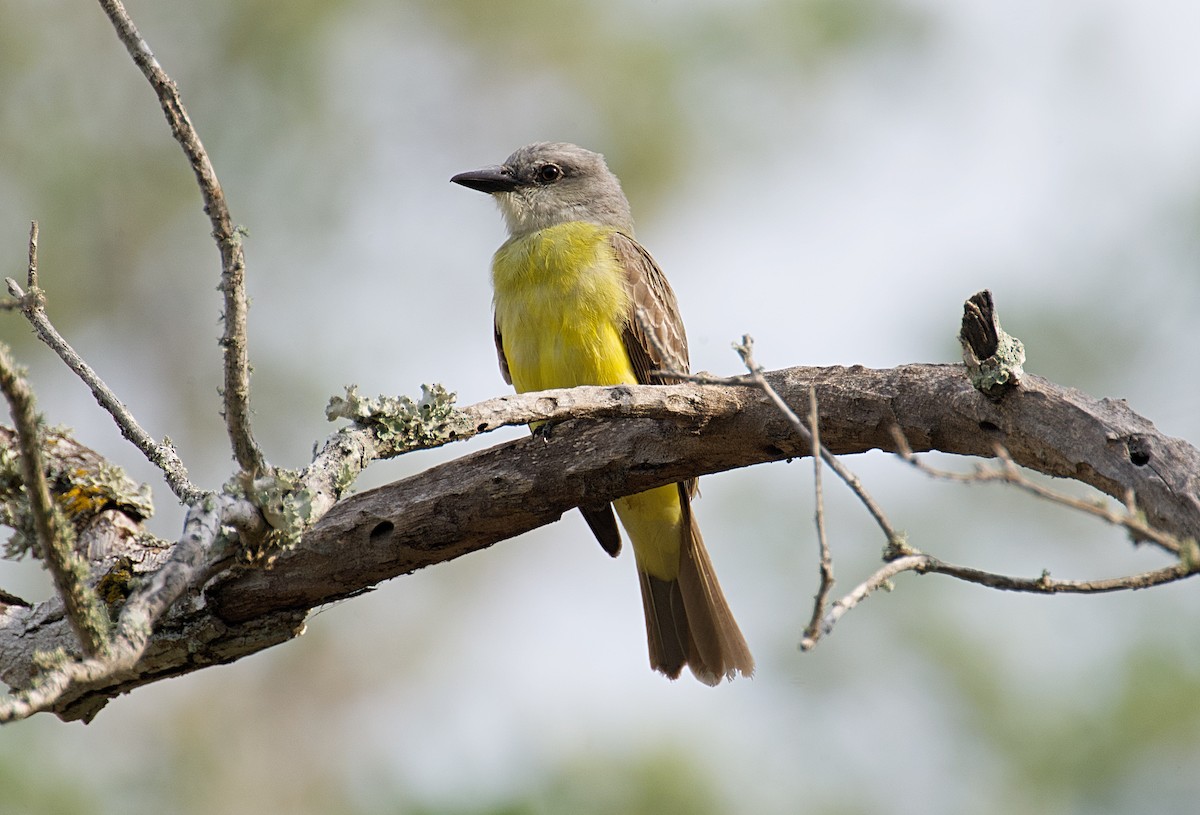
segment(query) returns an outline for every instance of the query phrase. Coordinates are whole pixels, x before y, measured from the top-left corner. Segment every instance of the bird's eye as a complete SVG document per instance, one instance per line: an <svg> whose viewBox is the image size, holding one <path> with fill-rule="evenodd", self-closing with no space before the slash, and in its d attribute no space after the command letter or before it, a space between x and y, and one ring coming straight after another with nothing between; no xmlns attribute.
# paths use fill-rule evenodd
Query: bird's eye
<svg viewBox="0 0 1200 815"><path fill-rule="evenodd" d="M538 180L544 183L552 183L557 181L563 177L563 172L561 168L554 164L546 164L541 167L537 173Z"/></svg>

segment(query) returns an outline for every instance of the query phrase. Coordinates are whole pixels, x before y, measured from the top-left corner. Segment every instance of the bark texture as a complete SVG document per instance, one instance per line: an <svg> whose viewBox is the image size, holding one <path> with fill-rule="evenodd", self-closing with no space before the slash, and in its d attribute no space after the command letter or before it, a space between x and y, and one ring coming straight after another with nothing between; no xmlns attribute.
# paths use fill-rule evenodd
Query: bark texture
<svg viewBox="0 0 1200 815"><path fill-rule="evenodd" d="M240 658L300 634L309 609L365 591L382 581L473 552L553 521L571 509L699 475L809 454L809 446L757 388L683 384L618 388L585 388L505 397L462 410L478 433L506 423L550 420L549 432L502 444L339 502L293 549L281 553L270 570L232 565L218 572L202 591L175 605L157 628L146 656L125 676L73 689L53 710L64 718L90 718L111 697L148 682ZM908 365L886 370L796 367L767 374L768 381L793 405L807 405L810 384L815 386L820 407L822 441L837 455L896 448L892 428L899 428L913 450L990 457L999 442L1017 463L1043 473L1085 482L1123 502L1131 491L1152 524L1181 538L1200 538L1200 451L1185 442L1164 436L1122 400L1098 399L1028 374L997 402L986 397L969 384L962 365ZM3 603L0 597L0 679L21 688L34 677L34 653L75 647L57 599L29 606Z"/></svg>

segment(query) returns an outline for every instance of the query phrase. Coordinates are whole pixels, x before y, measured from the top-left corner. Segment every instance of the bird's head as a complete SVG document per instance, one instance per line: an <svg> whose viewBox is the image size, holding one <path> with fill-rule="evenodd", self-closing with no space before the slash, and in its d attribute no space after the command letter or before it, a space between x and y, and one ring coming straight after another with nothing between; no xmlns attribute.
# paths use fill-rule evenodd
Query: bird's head
<svg viewBox="0 0 1200 815"><path fill-rule="evenodd" d="M608 168L602 155L567 143L542 143L529 144L517 150L502 164L455 175L450 181L492 195L504 216L510 236L522 236L551 226L574 221L585 221L613 227L632 236L632 221L628 204L617 178Z"/></svg>

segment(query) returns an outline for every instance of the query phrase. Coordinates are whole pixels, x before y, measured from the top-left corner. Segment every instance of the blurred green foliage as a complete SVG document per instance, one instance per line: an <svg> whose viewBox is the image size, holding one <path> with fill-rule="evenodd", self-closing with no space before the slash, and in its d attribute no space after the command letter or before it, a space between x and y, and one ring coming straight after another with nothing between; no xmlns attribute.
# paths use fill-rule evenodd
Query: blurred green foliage
<svg viewBox="0 0 1200 815"><path fill-rule="evenodd" d="M641 754L618 757L602 755L573 756L550 776L514 800L477 806L435 806L419 805L409 810L401 801L393 806L394 810L410 812L414 815L554 815L558 813L572 813L576 815L605 815L610 812L628 815L661 815L665 813L687 813L691 815L706 815L736 811L735 807L722 800L721 793L699 769L673 749L663 752L648 750Z"/></svg>

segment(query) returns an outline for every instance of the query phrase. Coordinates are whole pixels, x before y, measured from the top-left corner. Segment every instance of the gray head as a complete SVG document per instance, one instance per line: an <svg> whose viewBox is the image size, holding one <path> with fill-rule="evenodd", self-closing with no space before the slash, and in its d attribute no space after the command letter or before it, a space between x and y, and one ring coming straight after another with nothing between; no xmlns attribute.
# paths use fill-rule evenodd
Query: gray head
<svg viewBox="0 0 1200 815"><path fill-rule="evenodd" d="M493 195L505 219L510 235L519 236L552 226L573 221L585 221L613 227L631 236L633 227L628 203L617 179L608 168L602 155L567 143L534 143L518 149L503 164L458 174L450 181Z"/></svg>

